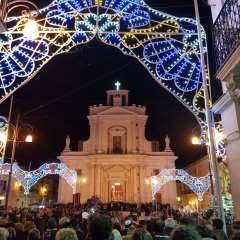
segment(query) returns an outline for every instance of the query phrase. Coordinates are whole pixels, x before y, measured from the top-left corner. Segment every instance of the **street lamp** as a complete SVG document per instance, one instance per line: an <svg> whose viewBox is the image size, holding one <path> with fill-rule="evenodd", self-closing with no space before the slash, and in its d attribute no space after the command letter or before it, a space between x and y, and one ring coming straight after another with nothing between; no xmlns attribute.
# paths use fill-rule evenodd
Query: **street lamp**
<svg viewBox="0 0 240 240"><path fill-rule="evenodd" d="M11 185L12 171L14 160L17 144L20 142L32 142L32 138L29 134L24 141L19 140L19 133L24 129L28 129L26 130L32 132L33 129L31 125L27 124L19 124L19 113L17 116L16 125L14 126L13 124L9 124L9 127L12 129L13 133L13 143L11 156L10 163L10 168L8 178L8 182L6 194L5 209L8 205L9 196ZM7 138L6 141L8 141Z"/></svg>
<svg viewBox="0 0 240 240"><path fill-rule="evenodd" d="M85 183L87 182L87 178L83 176L81 170L77 170L77 175L75 180L74 181L76 185L76 192L73 197L73 202L75 207L76 206L78 207L80 205L81 189L81 183Z"/></svg>

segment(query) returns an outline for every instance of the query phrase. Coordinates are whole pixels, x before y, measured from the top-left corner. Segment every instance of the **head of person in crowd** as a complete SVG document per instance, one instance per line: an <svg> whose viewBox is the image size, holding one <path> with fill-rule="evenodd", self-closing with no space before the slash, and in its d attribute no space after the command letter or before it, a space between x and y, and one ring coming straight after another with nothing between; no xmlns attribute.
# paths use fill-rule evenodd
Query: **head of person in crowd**
<svg viewBox="0 0 240 240"><path fill-rule="evenodd" d="M156 218L156 220L155 218L152 224L153 232L156 233L162 233L164 230L164 223L160 218Z"/></svg>
<svg viewBox="0 0 240 240"><path fill-rule="evenodd" d="M26 221L24 225L24 232L29 233L31 229L32 230L33 228L37 228L36 227L33 221Z"/></svg>
<svg viewBox="0 0 240 240"><path fill-rule="evenodd" d="M62 217L61 219L60 217L59 224L59 228L69 228L70 226L70 219L67 217Z"/></svg>
<svg viewBox="0 0 240 240"><path fill-rule="evenodd" d="M1 238L0 239L3 240L7 240L9 236L9 233L7 229L0 227L0 232Z"/></svg>
<svg viewBox="0 0 240 240"><path fill-rule="evenodd" d="M113 225L113 229L115 229L119 231L120 233L122 230L121 226L119 222L115 222Z"/></svg>
<svg viewBox="0 0 240 240"><path fill-rule="evenodd" d="M63 228L61 229L57 232L55 240L78 240L76 233L73 229L69 228Z"/></svg>
<svg viewBox="0 0 240 240"><path fill-rule="evenodd" d="M87 221L88 217L89 217L89 213L87 212L83 212L82 215L82 219L83 221Z"/></svg>
<svg viewBox="0 0 240 240"><path fill-rule="evenodd" d="M9 233L9 240L15 239L16 237L16 232L14 228L12 227L8 227L7 229Z"/></svg>
<svg viewBox="0 0 240 240"><path fill-rule="evenodd" d="M109 240L122 240L122 239L121 235L119 231L115 229L113 229L111 234Z"/></svg>
<svg viewBox="0 0 240 240"><path fill-rule="evenodd" d="M191 218L187 217L183 217L179 219L180 224L183 225L190 227L195 227L197 225L196 221L195 221Z"/></svg>
<svg viewBox="0 0 240 240"><path fill-rule="evenodd" d="M146 230L146 221L144 220L140 220L138 226L136 227L140 228L138 227L142 228L145 228Z"/></svg>
<svg viewBox="0 0 240 240"><path fill-rule="evenodd" d="M55 218L54 217L50 217L47 222L47 229L53 229L57 228L57 223Z"/></svg>
<svg viewBox="0 0 240 240"><path fill-rule="evenodd" d="M176 224L175 220L172 218L167 218L164 222L165 227L165 231L167 235L171 235L170 234L174 228Z"/></svg>
<svg viewBox="0 0 240 240"><path fill-rule="evenodd" d="M96 214L90 219L88 227L90 236L92 237L92 240L107 240L109 237L112 231L112 223L111 219L108 215L102 214Z"/></svg>
<svg viewBox="0 0 240 240"><path fill-rule="evenodd" d="M24 225L21 223L15 223L15 228L16 232L23 232L24 230Z"/></svg>
<svg viewBox="0 0 240 240"><path fill-rule="evenodd" d="M151 235L146 229L142 228L138 228L133 232L132 239L130 240L152 240L152 236Z"/></svg>
<svg viewBox="0 0 240 240"><path fill-rule="evenodd" d="M209 238L209 240L213 238L210 237L212 236L212 232L208 227L201 225L197 225L196 227L196 231L201 235L202 239L208 240Z"/></svg>
<svg viewBox="0 0 240 240"><path fill-rule="evenodd" d="M28 234L28 240L40 240L40 231L36 228L35 228L31 230L30 231Z"/></svg>
<svg viewBox="0 0 240 240"><path fill-rule="evenodd" d="M240 232L240 221L235 221L231 226L233 233Z"/></svg>
<svg viewBox="0 0 240 240"><path fill-rule="evenodd" d="M170 240L201 240L202 238L200 234L197 231L190 227L183 225L179 225L181 226L176 227L172 232L170 236Z"/></svg>
<svg viewBox="0 0 240 240"><path fill-rule="evenodd" d="M212 219L212 224L215 229L223 229L223 221L221 219L215 218L216 219Z"/></svg>

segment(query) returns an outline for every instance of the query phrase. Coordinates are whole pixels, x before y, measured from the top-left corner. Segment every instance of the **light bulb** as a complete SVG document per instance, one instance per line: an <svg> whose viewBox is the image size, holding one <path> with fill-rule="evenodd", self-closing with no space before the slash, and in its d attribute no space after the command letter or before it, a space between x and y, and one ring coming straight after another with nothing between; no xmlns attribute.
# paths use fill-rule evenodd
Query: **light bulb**
<svg viewBox="0 0 240 240"><path fill-rule="evenodd" d="M26 38L34 40L35 39L39 37L39 34L37 24L35 21L36 20L30 19L29 19L25 25L23 30L23 34Z"/></svg>

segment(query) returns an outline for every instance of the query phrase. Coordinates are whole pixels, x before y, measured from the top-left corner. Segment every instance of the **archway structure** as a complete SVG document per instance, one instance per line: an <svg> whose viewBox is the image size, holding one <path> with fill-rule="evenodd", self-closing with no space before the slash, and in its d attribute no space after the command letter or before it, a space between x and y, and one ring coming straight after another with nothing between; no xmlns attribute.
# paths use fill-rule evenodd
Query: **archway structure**
<svg viewBox="0 0 240 240"><path fill-rule="evenodd" d="M154 176L151 177L152 195L153 201L155 198L155 194L156 196L157 191L159 191L163 185L172 180L175 181L179 180L180 181L188 186L197 196L199 201L203 201L203 195L209 188L211 184L210 173L203 177L198 178L190 175L185 171L181 169L163 169L158 175Z"/></svg>
<svg viewBox="0 0 240 240"><path fill-rule="evenodd" d="M71 170L65 165L61 163L45 163L37 169L33 171L26 171L21 169L17 164L13 164L13 167L12 176L19 181L19 182L24 189L24 194L29 194L29 191L31 187L37 183L37 181L49 174L57 174L65 179L67 182L72 188L74 194L76 191L76 185L77 173L75 170ZM10 170L10 164L6 163L2 164L2 161L0 161L0 175L8 175Z"/></svg>
<svg viewBox="0 0 240 240"><path fill-rule="evenodd" d="M35 9L28 12L24 11L22 15L14 15L22 11L15 11L18 7L22 8L24 4L29 4L28 9L33 6L27 0L19 5L19 1L11 2L11 9L15 10L8 12L5 21L8 31L0 34L0 103L10 96L13 92L33 78L38 72L52 57L68 51L75 46L84 44L96 37L104 43L117 48L125 54L136 58L149 72L158 83L172 94L195 115L202 129L202 136L205 137L206 126L205 119L202 82L201 76L200 57L197 33L196 21L192 19L175 17L153 9L142 0L54 0L51 4L39 10ZM23 35L24 26L34 15L38 29L38 36L34 39L29 39ZM206 36L203 28L201 28L205 51L206 53Z"/></svg>

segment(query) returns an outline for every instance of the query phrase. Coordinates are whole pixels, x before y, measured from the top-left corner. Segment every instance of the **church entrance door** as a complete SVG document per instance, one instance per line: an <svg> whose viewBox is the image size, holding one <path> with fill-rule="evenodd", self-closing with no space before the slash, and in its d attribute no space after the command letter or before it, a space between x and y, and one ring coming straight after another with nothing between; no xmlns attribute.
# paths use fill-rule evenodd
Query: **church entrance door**
<svg viewBox="0 0 240 240"><path fill-rule="evenodd" d="M123 200L123 186L120 184L122 183L116 182L112 184L111 189L112 187L111 192L111 201L118 202L122 202Z"/></svg>

